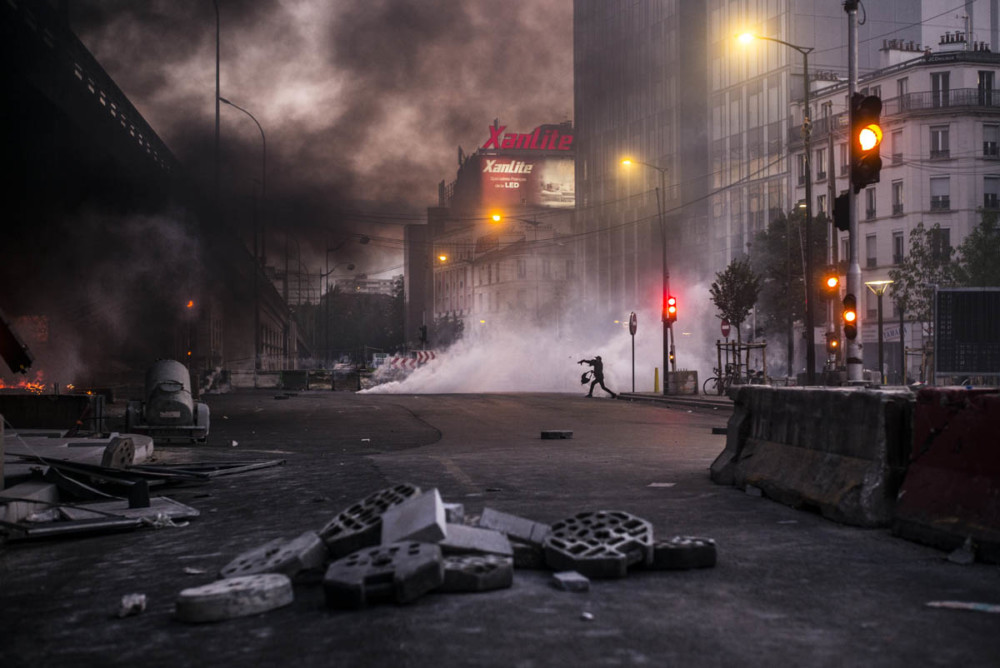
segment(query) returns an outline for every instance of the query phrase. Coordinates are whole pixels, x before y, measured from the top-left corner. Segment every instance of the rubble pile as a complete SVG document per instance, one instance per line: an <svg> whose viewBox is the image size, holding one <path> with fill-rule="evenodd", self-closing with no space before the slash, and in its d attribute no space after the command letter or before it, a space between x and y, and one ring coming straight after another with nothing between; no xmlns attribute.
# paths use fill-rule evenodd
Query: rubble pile
<svg viewBox="0 0 1000 668"><path fill-rule="evenodd" d="M554 571L552 586L567 591L589 591L590 578L624 578L630 569L675 570L711 567L716 564L716 548L713 539L681 536L657 541L650 523L627 512L606 510L578 513L551 526L486 507L478 518L465 516L462 504L444 503L437 488L423 492L415 485L401 484L378 491L342 511L318 531L308 531L292 539L276 539L237 556L222 568L217 581L182 591L176 602L176 617L182 621L198 623L256 614L292 603L292 580L323 571L322 583L326 605L335 609L356 609L383 603L407 604L430 592L485 592L512 587L516 569L549 569Z"/></svg>

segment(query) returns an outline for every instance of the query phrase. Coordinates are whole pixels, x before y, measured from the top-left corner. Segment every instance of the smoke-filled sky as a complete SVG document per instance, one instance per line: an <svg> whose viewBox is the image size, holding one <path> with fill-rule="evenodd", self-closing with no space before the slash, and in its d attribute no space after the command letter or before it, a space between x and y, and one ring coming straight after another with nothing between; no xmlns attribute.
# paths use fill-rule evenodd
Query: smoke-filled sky
<svg viewBox="0 0 1000 668"><path fill-rule="evenodd" d="M489 138L487 126L497 117L513 131L528 131L539 124L572 120L572 1L562 0L218 0L221 32L221 95L253 114L263 127L267 146L266 190L273 223L270 242L274 248L287 227L303 242L303 257L315 268L324 261L323 243L336 244L352 231L372 235L372 244L351 250L361 272L401 274L401 250L399 224L373 224L344 210L378 211L389 221L403 214L419 217L426 206L436 204L438 182L454 180L459 144L469 153ZM72 28L188 170L207 187L212 181L215 110L215 14L211 0L73 0L69 5ZM234 108L221 105L223 189L234 197L249 194L260 174L261 136L251 119Z"/></svg>

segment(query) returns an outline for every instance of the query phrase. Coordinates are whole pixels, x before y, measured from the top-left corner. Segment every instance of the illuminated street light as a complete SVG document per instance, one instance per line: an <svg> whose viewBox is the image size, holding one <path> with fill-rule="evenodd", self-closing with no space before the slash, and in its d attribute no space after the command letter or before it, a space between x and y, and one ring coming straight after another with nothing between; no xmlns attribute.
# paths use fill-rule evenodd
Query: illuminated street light
<svg viewBox="0 0 1000 668"><path fill-rule="evenodd" d="M756 39L782 44L799 52L803 58L803 120L802 127L805 179L805 245L807 250L805 254L805 324L807 344L807 384L815 384L815 337L812 307L812 297L814 292L813 279L812 244L812 185L810 149L811 122L809 118L810 95L808 55L814 47L802 47L776 38L759 35L750 32L746 32L736 37L741 44L748 45Z"/></svg>
<svg viewBox="0 0 1000 668"><path fill-rule="evenodd" d="M448 256L445 254L441 254L439 255L438 256L438 260L443 263L448 261Z"/></svg>
<svg viewBox="0 0 1000 668"><path fill-rule="evenodd" d="M676 363L672 327L672 320L668 317L667 300L670 294L669 285L669 272L666 249L665 200L666 195L665 184L667 168L636 160L630 157L626 157L621 160L621 164L626 167L634 165L640 165L658 171L660 179L660 186L657 192L657 202L662 248L662 314L661 318L663 325L663 367L665 380L667 370L676 371ZM664 386L664 394L666 394L668 385L665 381Z"/></svg>
<svg viewBox="0 0 1000 668"><path fill-rule="evenodd" d="M884 358L883 357L883 296L886 290L893 282L892 280L877 280L873 281L866 281L864 284L871 292L877 296L878 330L878 355L879 373L881 384L885 383L885 375L883 371Z"/></svg>

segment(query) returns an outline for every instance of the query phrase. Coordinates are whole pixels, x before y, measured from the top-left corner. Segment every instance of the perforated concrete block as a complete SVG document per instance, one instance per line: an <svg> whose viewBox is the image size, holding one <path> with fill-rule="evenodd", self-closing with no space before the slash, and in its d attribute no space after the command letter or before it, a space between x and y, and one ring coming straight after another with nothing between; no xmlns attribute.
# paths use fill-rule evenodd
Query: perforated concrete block
<svg viewBox="0 0 1000 668"><path fill-rule="evenodd" d="M494 530L503 533L512 539L531 544L541 546L551 531L551 526L490 508L484 508L479 521L479 526L485 528Z"/></svg>
<svg viewBox="0 0 1000 668"><path fill-rule="evenodd" d="M230 578L217 581L206 585L181 591L175 604L175 614L179 620L191 623L211 622L257 614L290 604L294 597L290 578L281 574L260 574Z"/></svg>
<svg viewBox="0 0 1000 668"><path fill-rule="evenodd" d="M374 493L357 503L342 511L322 528L318 533L326 545L331 557L336 558L348 555L361 548L378 545L381 538L382 514L388 509L420 494L420 488L410 484L399 484Z"/></svg>
<svg viewBox="0 0 1000 668"><path fill-rule="evenodd" d="M277 539L240 555L221 570L221 576L225 578L262 573L281 573L292 577L304 570L322 567L329 555L325 545L316 532L308 531L291 540Z"/></svg>

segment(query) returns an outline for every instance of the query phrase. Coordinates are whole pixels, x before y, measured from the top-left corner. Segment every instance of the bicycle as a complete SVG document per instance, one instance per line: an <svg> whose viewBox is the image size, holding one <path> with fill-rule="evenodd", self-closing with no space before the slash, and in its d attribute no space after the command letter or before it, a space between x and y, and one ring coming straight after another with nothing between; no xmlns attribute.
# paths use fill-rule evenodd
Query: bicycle
<svg viewBox="0 0 1000 668"><path fill-rule="evenodd" d="M713 368L713 371L716 375L707 379L703 385L703 393L707 395L713 392L720 396L725 394L734 382L738 382L738 377L734 364L725 364L725 374L720 374L719 368Z"/></svg>

